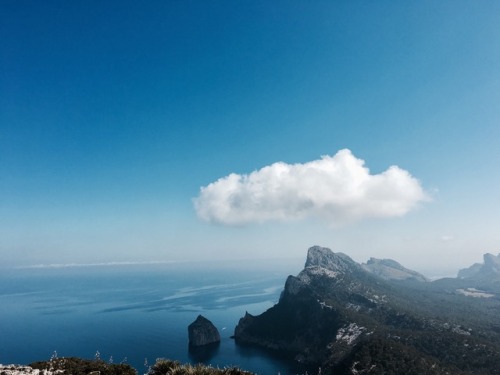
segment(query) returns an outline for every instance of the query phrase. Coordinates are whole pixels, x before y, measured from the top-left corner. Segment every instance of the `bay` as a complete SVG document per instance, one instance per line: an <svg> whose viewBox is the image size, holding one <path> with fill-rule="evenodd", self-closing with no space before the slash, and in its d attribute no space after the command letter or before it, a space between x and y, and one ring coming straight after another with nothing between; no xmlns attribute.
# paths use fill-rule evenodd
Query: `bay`
<svg viewBox="0 0 500 375"><path fill-rule="evenodd" d="M193 363L201 362L217 367L236 366L261 374L293 374L301 371L292 362L255 348L237 346L231 337L238 321L245 313L260 314L277 302L288 275L297 273L302 268L299 260L281 261L208 262L114 265L74 265L19 269L2 269L0 275L0 363L7 364L14 363L25 364L40 360L48 360L51 356L93 358L97 355L102 359L116 363L127 362L137 369L139 374L145 373L158 357ZM193 352L188 350L187 326L196 319L199 313L213 322L221 334L221 344L210 352Z"/></svg>

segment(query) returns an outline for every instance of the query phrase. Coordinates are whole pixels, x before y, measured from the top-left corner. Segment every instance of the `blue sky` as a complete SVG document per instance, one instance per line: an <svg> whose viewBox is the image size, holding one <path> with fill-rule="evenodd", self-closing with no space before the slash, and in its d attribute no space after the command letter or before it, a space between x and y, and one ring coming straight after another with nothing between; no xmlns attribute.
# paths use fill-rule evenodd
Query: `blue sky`
<svg viewBox="0 0 500 375"><path fill-rule="evenodd" d="M493 1L374 1L214 1L151 1L144 3L128 1L4 1L0 5L0 254L6 265L123 261L304 257L308 247L317 244L345 252L360 262L371 256L393 258L412 268L454 270L480 260L484 252L500 252L500 172L500 28L500 3ZM291 213L297 197L309 192L313 200L331 192L328 179L292 179L311 182L306 187L278 181L278 190L296 186L293 195L280 195L286 217L274 215L274 200L258 200L251 188L238 192L241 202L238 220L200 216L195 206L202 189L233 173L242 178L280 162L287 166L305 166L346 149L369 170L369 178L380 175L394 165L407 173L426 198L416 197L398 214L357 215L355 220L337 220L338 206ZM379 201L359 200L356 213ZM275 181L258 173L260 184Z"/></svg>

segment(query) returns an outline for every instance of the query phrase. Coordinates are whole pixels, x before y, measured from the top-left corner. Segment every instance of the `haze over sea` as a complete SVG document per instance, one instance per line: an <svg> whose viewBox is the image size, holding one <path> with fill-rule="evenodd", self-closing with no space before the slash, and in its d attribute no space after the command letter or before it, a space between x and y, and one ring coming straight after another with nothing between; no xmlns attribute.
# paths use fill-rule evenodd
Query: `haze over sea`
<svg viewBox="0 0 500 375"><path fill-rule="evenodd" d="M94 358L98 350L103 360L119 363L125 360L138 370L139 374L146 372L145 359L150 366L158 358L162 357L193 363L201 362L221 367L234 365L263 374L293 373L292 364L282 359L275 358L256 349L238 347L230 337L238 320L246 313L259 314L277 302L287 276L300 270L302 260L290 260L285 262L266 262L172 263L132 265L99 265L46 267L18 269L3 269L0 276L0 363L17 363L26 364L39 360L47 360L56 352L59 357L79 356L85 358ZM221 341L219 348L210 353L189 353L187 326L201 313L212 321L220 331Z"/></svg>

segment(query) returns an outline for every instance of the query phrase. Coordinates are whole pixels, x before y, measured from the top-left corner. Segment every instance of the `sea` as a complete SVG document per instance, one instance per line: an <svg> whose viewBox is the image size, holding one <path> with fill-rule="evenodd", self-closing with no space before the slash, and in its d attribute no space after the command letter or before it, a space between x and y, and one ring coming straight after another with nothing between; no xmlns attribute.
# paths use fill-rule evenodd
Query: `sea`
<svg viewBox="0 0 500 375"><path fill-rule="evenodd" d="M257 348L237 345L231 337L239 320L247 312L254 315L260 314L277 303L288 275L298 273L303 266L300 260L212 262L183 262L136 264L117 264L57 265L0 269L0 364L28 364L36 361L49 360L52 356L65 357L99 358L114 363L128 363L136 369L139 375L145 374L158 358L174 359L184 363L202 363L220 368L234 366L260 374L298 374L303 370L289 359ZM214 323L221 335L221 344L204 352L189 350L187 327L200 313Z"/></svg>

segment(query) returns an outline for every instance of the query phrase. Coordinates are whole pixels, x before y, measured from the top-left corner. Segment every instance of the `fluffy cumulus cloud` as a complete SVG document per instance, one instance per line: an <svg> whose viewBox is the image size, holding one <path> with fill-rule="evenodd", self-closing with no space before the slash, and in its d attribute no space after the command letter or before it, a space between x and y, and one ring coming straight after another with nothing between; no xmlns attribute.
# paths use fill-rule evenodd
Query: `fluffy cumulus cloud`
<svg viewBox="0 0 500 375"><path fill-rule="evenodd" d="M369 218L395 217L404 215L428 198L419 181L408 172L396 166L392 166L382 173L372 175L364 165L364 161L355 157L347 148L331 156L324 156L320 159L302 164L289 164L278 162L246 175L232 173L200 189L200 195L193 200L198 217L205 221L230 225L239 225L257 222L296 220L310 217L324 220L333 225L338 225Z"/></svg>

